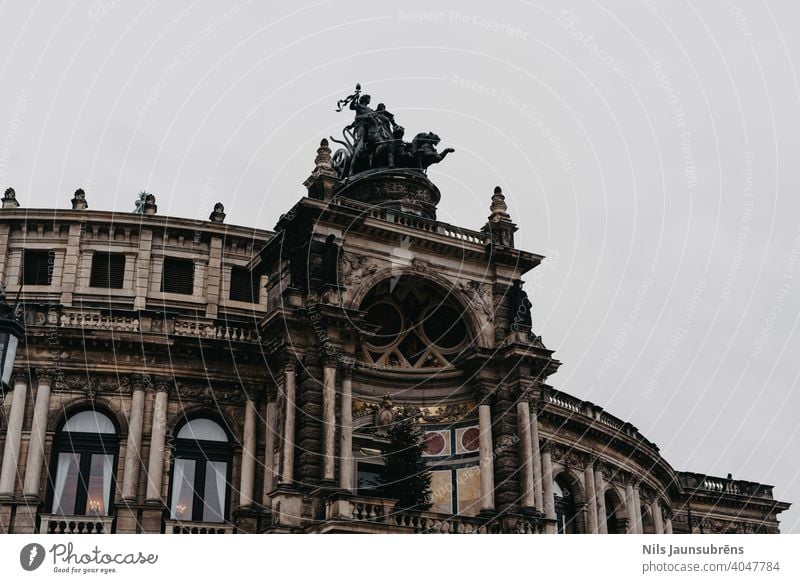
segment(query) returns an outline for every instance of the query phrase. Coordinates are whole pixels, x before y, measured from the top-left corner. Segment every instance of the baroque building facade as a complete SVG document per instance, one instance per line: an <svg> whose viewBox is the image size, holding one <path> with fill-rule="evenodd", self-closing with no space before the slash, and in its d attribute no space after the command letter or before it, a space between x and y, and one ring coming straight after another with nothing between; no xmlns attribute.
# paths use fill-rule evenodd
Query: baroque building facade
<svg viewBox="0 0 800 583"><path fill-rule="evenodd" d="M89 210L83 190L76 191L70 210L21 208L13 190L6 190L0 211L0 277L25 326L12 377L4 387L0 412L0 531L13 533L282 533L286 532L479 533L778 533L778 514L790 506L773 498L771 485L676 471L632 424L546 383L560 364L534 331L522 277L540 264L544 257L515 248L513 224L500 187L494 189L487 223L476 231L435 220L440 193L424 170L444 156L436 153L438 135L421 133L408 145L392 119L387 126L396 139L387 151L369 148L369 128L356 125L337 153L323 139L305 186L309 193L282 216L273 231L226 224L221 203L205 222L158 215L155 196L143 193L133 214ZM424 429L425 458L432 473L430 510L398 510L375 489L385 437L380 428L393 423L399 407L412 412ZM357 92L348 101L361 119L387 121L385 108L372 111Z"/></svg>

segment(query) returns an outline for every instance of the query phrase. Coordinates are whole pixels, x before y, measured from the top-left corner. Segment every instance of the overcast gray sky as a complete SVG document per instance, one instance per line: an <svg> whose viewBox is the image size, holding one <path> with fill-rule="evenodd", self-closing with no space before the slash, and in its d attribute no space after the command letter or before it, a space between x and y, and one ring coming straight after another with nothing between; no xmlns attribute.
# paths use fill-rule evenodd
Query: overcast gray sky
<svg viewBox="0 0 800 583"><path fill-rule="evenodd" d="M431 129L458 151L429 173L442 190L439 219L475 229L484 224L493 187L501 184L519 228L517 246L549 256L547 262L528 278L536 329L564 363L551 384L635 423L675 468L774 484L776 497L796 504L782 519L784 532L800 532L799 426L800 211L800 114L798 3L746 2L440 2L406 1L399 9L380 2L251 3L95 1L1 3L0 7L0 187L14 186L22 206L67 208L75 188L86 188L90 208L129 211L140 189L156 193L159 213L205 219L216 201L224 202L229 222L267 228L300 197L320 138L339 132L353 114L334 112L334 104L360 82L376 103L384 101L410 135Z"/></svg>

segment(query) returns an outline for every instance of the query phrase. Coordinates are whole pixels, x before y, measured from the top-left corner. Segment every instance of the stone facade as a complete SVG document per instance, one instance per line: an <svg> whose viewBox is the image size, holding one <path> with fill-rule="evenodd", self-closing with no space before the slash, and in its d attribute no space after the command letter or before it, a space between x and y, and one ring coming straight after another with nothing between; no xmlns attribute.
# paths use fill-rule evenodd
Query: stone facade
<svg viewBox="0 0 800 583"><path fill-rule="evenodd" d="M89 210L82 190L70 210L36 210L9 204L0 210L0 277L26 325L13 378L0 403L0 532L52 532L181 533L230 532L677 533L684 532L778 532L778 514L790 505L773 499L771 486L676 471L634 426L546 384L560 364L533 331L521 279L544 257L514 248L514 231L500 188L494 190L487 226L476 232L430 219L441 194L421 170L395 170L339 181L330 166L331 152L323 141L307 186L309 194L283 215L273 231L226 225L221 204L206 222L159 216L152 194L148 212L126 214ZM104 513L54 514L58 444L66 419L85 409L99 411L115 425L111 500ZM381 432L400 406L416 410L426 432L426 456L434 475L430 511L395 511L394 502L375 495L369 480L380 464ZM222 521L181 517L176 501L181 431L191 419L209 419L224 430L225 492L221 491ZM97 286L95 257L109 252L125 258L119 287ZM48 277L26 285L25 254L33 249L48 253ZM193 277L181 293L170 291L171 261L190 260ZM249 300L234 293L234 270L245 271L254 291Z"/></svg>

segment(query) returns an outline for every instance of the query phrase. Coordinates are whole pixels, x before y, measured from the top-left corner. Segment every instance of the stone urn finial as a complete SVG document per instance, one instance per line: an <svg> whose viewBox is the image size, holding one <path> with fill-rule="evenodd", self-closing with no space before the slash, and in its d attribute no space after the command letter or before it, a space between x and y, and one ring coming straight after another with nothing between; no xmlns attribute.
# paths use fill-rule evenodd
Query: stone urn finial
<svg viewBox="0 0 800 583"><path fill-rule="evenodd" d="M209 217L209 221L216 223L223 223L227 213L224 212L224 206L221 202L217 202L214 206L213 210Z"/></svg>
<svg viewBox="0 0 800 583"><path fill-rule="evenodd" d="M18 208L20 205L16 198L15 190L9 186L6 190L2 199L2 208Z"/></svg>
<svg viewBox="0 0 800 583"><path fill-rule="evenodd" d="M87 210L88 206L86 199L85 191L81 188L78 188L74 193L74 195L71 201L72 205L72 210Z"/></svg>

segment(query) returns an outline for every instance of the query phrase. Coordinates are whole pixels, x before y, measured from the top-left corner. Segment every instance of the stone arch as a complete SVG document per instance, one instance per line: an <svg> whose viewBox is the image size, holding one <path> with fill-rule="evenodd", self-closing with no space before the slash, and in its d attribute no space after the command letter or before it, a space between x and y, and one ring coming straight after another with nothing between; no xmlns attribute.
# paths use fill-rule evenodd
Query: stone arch
<svg viewBox="0 0 800 583"><path fill-rule="evenodd" d="M57 408L51 410L48 417L47 432L56 432L69 416L82 410L95 410L109 416L115 424L119 432L120 437L126 436L128 432L128 418L119 398L110 398L98 395L93 401L85 397L74 397L63 403Z"/></svg>
<svg viewBox="0 0 800 583"><path fill-rule="evenodd" d="M417 271L412 267L389 267L378 270L373 274L365 278L355 290L355 292L345 307L357 311L367 296L377 285L386 280L397 277L405 277L417 279L431 283L442 289L454 299L463 309L463 313L474 342L481 348L491 348L493 344L494 332L493 326L484 324L474 308L470 309L473 303L467 295L452 281L436 273L428 271L421 273Z"/></svg>
<svg viewBox="0 0 800 583"><path fill-rule="evenodd" d="M628 516L626 510L624 493L620 492L618 488L613 485L609 485L603 493L606 509L606 520L607 530L609 534L625 534Z"/></svg>
<svg viewBox="0 0 800 583"><path fill-rule="evenodd" d="M587 532L585 518L583 510L586 506L585 501L585 491L579 477L569 469L562 467L554 470L553 485L555 500L556 513L558 521L558 531L570 534ZM560 491L563 496L558 496Z"/></svg>
<svg viewBox="0 0 800 583"><path fill-rule="evenodd" d="M219 423L228 433L231 445L235 447L240 445L243 440L243 423L236 420L221 407L217 408L211 408L201 404L185 405L176 412L168 416L166 423L167 440L176 436L181 426L190 420L202 417L210 419Z"/></svg>

